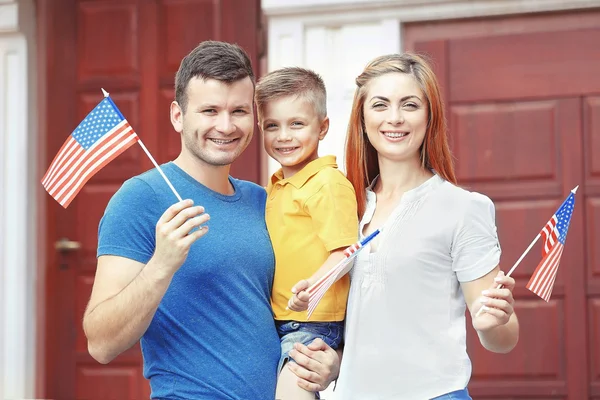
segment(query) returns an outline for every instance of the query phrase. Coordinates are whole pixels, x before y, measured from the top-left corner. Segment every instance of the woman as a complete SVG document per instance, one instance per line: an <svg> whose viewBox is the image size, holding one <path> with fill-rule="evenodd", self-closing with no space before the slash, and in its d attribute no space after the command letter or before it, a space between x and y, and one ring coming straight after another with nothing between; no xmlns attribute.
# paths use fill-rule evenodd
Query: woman
<svg viewBox="0 0 600 400"><path fill-rule="evenodd" d="M336 393L339 399L471 399L466 388L471 372L471 363L466 351L466 330L465 305L472 316L472 324L483 346L490 351L504 353L513 349L518 340L518 323L513 308L514 280L499 271L500 248L496 231L494 206L489 197L457 187L448 143L444 113L437 80L427 62L418 55L393 55L380 56L370 63L356 80L357 85L348 132L346 154L347 174L357 193L361 238L378 229L382 231L357 257L352 273L347 315L345 347Z"/></svg>

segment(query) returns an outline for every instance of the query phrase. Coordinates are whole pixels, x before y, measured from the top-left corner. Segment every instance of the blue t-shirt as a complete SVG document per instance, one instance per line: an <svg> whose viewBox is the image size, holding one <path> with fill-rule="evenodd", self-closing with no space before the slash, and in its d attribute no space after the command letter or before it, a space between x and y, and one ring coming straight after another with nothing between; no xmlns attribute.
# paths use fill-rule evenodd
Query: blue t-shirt
<svg viewBox="0 0 600 400"><path fill-rule="evenodd" d="M161 167L183 199L193 199L195 205L202 205L210 216L208 233L193 244L185 262L176 273L148 329L140 340L144 359L144 376L150 380L153 398L184 399L274 399L277 365L280 355L280 346L271 311L270 300L274 270L274 257L264 218L266 195L264 189L253 183L230 178L236 194L229 196L220 194L205 187L171 162ZM100 223L98 255L115 255L147 263L154 253L156 223L165 210L178 201L155 168L154 169L127 181L111 199Z"/></svg>

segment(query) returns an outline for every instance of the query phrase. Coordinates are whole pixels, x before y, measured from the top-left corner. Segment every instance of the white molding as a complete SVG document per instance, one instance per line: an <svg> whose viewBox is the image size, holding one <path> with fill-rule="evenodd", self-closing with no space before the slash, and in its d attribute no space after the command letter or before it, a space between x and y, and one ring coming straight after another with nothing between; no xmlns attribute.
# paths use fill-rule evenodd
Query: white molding
<svg viewBox="0 0 600 400"><path fill-rule="evenodd" d="M425 3L446 3L454 1L452 0L262 0L262 8L269 16L273 15L298 14L322 12L346 12L350 10L364 9L369 10L399 5L408 6L419 5Z"/></svg>
<svg viewBox="0 0 600 400"><path fill-rule="evenodd" d="M13 3L7 2L4 3L0 2L0 33L5 32L13 32L17 31L18 23L18 7L17 3Z"/></svg>
<svg viewBox="0 0 600 400"><path fill-rule="evenodd" d="M386 41L388 42L391 49L396 49L399 51L404 48L402 39L402 22L398 19L390 18L381 20L382 29L386 34Z"/></svg>
<svg viewBox="0 0 600 400"><path fill-rule="evenodd" d="M19 0L19 3L0 3L0 204L0 398L34 398L36 386L36 336L37 262L38 246L37 235L37 145L35 124L37 112L34 40L35 14L32 0Z"/></svg>
<svg viewBox="0 0 600 400"><path fill-rule="evenodd" d="M278 17L302 18L307 23L319 23L325 21L332 23L352 22L366 18L382 19L393 18L403 22L429 21L434 20L502 15L591 8L600 6L600 0L537 0L533 1L521 0L387 0L383 1L355 0L351 1L335 0L263 0L263 12L267 18Z"/></svg>

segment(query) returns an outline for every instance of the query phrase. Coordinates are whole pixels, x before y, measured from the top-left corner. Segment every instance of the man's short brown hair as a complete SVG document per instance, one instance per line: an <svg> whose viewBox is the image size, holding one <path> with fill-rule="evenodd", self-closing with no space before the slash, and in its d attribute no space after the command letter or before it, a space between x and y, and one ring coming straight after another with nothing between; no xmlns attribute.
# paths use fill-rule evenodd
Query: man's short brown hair
<svg viewBox="0 0 600 400"><path fill-rule="evenodd" d="M237 45L224 42L214 41L204 41L189 53L182 61L175 78L175 98L184 113L187 106L187 87L190 80L194 78L207 79L213 79L227 83L232 83L250 76L250 78L254 84L255 78L249 56L242 48Z"/></svg>
<svg viewBox="0 0 600 400"><path fill-rule="evenodd" d="M260 79L256 87L255 96L256 107L260 119L265 106L269 102L285 97L292 96L296 96L304 98L310 102L320 119L324 119L327 115L326 100L326 89L323 80L318 74L311 70L298 67L286 67L269 73Z"/></svg>

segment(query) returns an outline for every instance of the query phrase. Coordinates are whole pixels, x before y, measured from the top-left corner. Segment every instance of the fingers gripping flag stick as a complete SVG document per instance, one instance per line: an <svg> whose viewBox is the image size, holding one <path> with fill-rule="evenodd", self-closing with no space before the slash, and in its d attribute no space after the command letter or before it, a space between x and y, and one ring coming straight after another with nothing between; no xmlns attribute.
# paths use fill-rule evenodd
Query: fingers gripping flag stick
<svg viewBox="0 0 600 400"><path fill-rule="evenodd" d="M361 241L359 241L347 248L344 252L345 258L337 264L333 268L310 287L306 290L309 294L309 301L307 315L308 320L327 290L345 273L346 273L351 261L357 256L358 252L380 233L382 229L377 229Z"/></svg>
<svg viewBox="0 0 600 400"><path fill-rule="evenodd" d="M152 161L177 197L181 201L180 197L127 121L104 89L102 89L105 97L83 120L69 136L50 165L41 182L46 191L60 204L65 208L67 207L87 182L101 169L136 142L140 145Z"/></svg>

